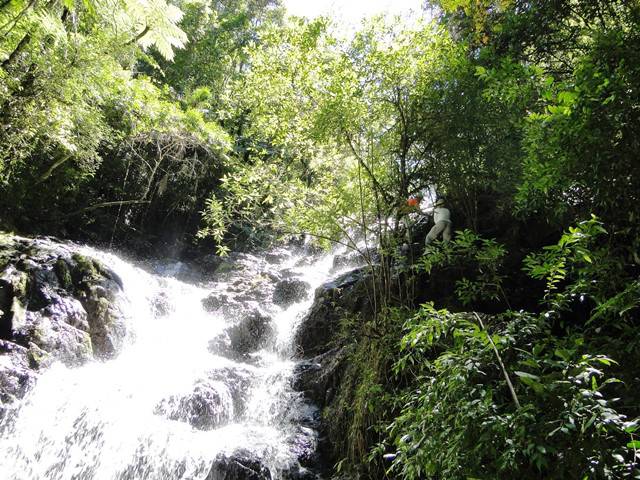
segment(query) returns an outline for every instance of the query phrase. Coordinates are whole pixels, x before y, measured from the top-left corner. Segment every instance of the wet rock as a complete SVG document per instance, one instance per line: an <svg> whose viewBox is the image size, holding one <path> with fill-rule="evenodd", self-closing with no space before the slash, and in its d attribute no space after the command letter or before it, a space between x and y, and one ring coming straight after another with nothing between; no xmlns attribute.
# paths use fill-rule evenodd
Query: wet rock
<svg viewBox="0 0 640 480"><path fill-rule="evenodd" d="M112 358L121 348L126 332L125 317L118 304L113 302L114 299L111 294L112 290L107 290L100 286L93 286L88 288L83 299L83 305L87 312L88 316L92 346L94 355L99 358Z"/></svg>
<svg viewBox="0 0 640 480"><path fill-rule="evenodd" d="M335 255L333 259L331 270L332 273L341 270L348 268L352 268L360 266L364 263L364 259L359 252L350 252L348 253Z"/></svg>
<svg viewBox="0 0 640 480"><path fill-rule="evenodd" d="M371 275L368 268L363 267L344 274L333 280L324 284L317 289L312 307L296 333L295 340L304 357L309 358L328 351L333 348L332 341L335 334L339 329L340 321L344 316L356 314L368 315L373 311L370 299Z"/></svg>
<svg viewBox="0 0 640 480"><path fill-rule="evenodd" d="M227 275L227 285L220 285L202 300L203 307L210 312L220 312L227 316L240 316L255 308L260 304L270 300L273 289L273 281L267 272L257 271L248 273L242 271ZM220 292L222 286L225 293Z"/></svg>
<svg viewBox="0 0 640 480"><path fill-rule="evenodd" d="M0 339L7 341L5 350L2 354L5 381L0 386L0 394L9 398L18 397L22 390L7 386L7 369L18 372L10 378L24 378L28 376L23 369L26 360L28 369L36 371L47 366L57 360L71 366L79 365L94 357L105 358L113 356L118 350L126 333L125 320L116 300L122 290L122 280L102 263L74 252L73 248L48 238L27 238L0 234ZM7 345L15 345L9 351Z"/></svg>
<svg viewBox="0 0 640 480"><path fill-rule="evenodd" d="M282 280L282 277L279 271L273 272L275 271L265 271L264 274L269 281L275 284L281 280Z"/></svg>
<svg viewBox="0 0 640 480"><path fill-rule="evenodd" d="M254 375L253 371L248 369L241 365L231 367L225 367L216 369L209 372L207 376L209 381L224 383L227 387L233 403L233 410L236 418L244 413L246 406L251 383L254 379Z"/></svg>
<svg viewBox="0 0 640 480"><path fill-rule="evenodd" d="M172 310L171 304L166 292L161 292L153 298L152 303L153 312L155 317L162 317L166 316L170 314Z"/></svg>
<svg viewBox="0 0 640 480"><path fill-rule="evenodd" d="M234 416L233 400L228 388L222 382L206 381L200 381L195 385L193 390L190 394L182 396L173 396L160 402L155 408L154 413L165 416L170 419L185 422L200 430L211 430L229 421Z"/></svg>
<svg viewBox="0 0 640 480"><path fill-rule="evenodd" d="M285 308L294 303L300 302L308 297L308 293L310 286L307 282L297 279L285 279L276 284L273 294L273 303L282 307Z"/></svg>
<svg viewBox="0 0 640 480"><path fill-rule="evenodd" d="M216 268L214 272L217 278L225 278L234 271L238 270L239 266L236 261L236 255L232 254L222 259Z"/></svg>
<svg viewBox="0 0 640 480"><path fill-rule="evenodd" d="M287 251L279 250L271 252L267 252L264 256L265 261L270 264L279 264L291 256Z"/></svg>
<svg viewBox="0 0 640 480"><path fill-rule="evenodd" d="M345 359L347 356L345 348L336 348L319 355L309 360L302 361L297 364L294 370L293 388L297 391L302 392L308 400L321 407L330 403L338 387Z"/></svg>
<svg viewBox="0 0 640 480"><path fill-rule="evenodd" d="M271 480L272 476L268 468L252 453L247 450L238 450L230 456L220 456L215 459L211 468L205 480Z"/></svg>
<svg viewBox="0 0 640 480"><path fill-rule="evenodd" d="M300 275L294 269L286 268L288 269L283 269L278 272L279 275L281 279L290 279L295 278Z"/></svg>
<svg viewBox="0 0 640 480"><path fill-rule="evenodd" d="M300 466L295 466L282 472L281 479L284 480L320 480L321 477L304 467Z"/></svg>
<svg viewBox="0 0 640 480"><path fill-rule="evenodd" d="M224 259L218 255L212 254L207 254L191 262L197 268L204 274L210 274L216 271L217 268L223 263Z"/></svg>
<svg viewBox="0 0 640 480"><path fill-rule="evenodd" d="M28 349L14 343L4 340L0 340L0 422L5 418L12 405L19 399L23 397L31 386L35 383L36 374L30 366L29 353Z"/></svg>
<svg viewBox="0 0 640 480"><path fill-rule="evenodd" d="M321 414L319 408L314 405L308 404L302 405L293 419L296 426L296 432L290 437L289 444L289 450L296 456L297 462L286 470L284 478L306 478L313 471L321 471L323 466L321 457L318 450L319 440L318 432L321 428Z"/></svg>
<svg viewBox="0 0 640 480"><path fill-rule="evenodd" d="M19 326L14 327L12 338L17 343L26 347L31 351L35 352L33 367L38 368L49 363L53 360L59 360L69 366L81 365L93 357L92 339L88 331L81 330L65 322L65 317L50 315L46 308L41 311L25 311L25 321ZM65 310L60 302L58 306L61 311Z"/></svg>
<svg viewBox="0 0 640 480"><path fill-rule="evenodd" d="M243 310L243 306L232 298L231 296L215 291L202 299L202 304L205 310L212 313L218 311L222 312L226 315L236 315Z"/></svg>
<svg viewBox="0 0 640 480"><path fill-rule="evenodd" d="M261 349L265 347L273 337L274 331L270 317L257 310L254 310L243 317L239 323L229 328L220 336L210 342L209 347L211 352L229 356L236 359L245 357L250 353Z"/></svg>

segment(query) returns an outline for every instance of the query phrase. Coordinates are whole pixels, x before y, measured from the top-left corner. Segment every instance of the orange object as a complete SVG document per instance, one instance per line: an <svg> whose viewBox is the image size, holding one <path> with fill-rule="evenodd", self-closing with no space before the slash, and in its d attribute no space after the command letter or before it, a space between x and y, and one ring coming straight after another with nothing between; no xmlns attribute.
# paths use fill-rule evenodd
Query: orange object
<svg viewBox="0 0 640 480"><path fill-rule="evenodd" d="M418 204L419 203L417 198L413 197L412 197L407 200L407 205L412 207L416 207Z"/></svg>

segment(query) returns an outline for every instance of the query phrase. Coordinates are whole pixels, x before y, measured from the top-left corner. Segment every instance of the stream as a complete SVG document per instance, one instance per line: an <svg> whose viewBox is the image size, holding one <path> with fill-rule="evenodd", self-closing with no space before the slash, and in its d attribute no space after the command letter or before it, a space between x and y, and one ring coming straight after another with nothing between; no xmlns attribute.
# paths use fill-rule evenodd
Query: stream
<svg viewBox="0 0 640 480"><path fill-rule="evenodd" d="M213 276L190 279L188 266L175 261L140 265L113 254L78 246L82 254L92 256L107 264L122 280L123 290L119 303L126 314L129 332L118 357L107 361L93 361L73 369L57 363L45 370L11 419L0 430L1 479L22 480L78 480L177 479L202 480L260 478L284 479L321 478L300 464L302 459L316 455L318 411L291 388L295 364L294 332L313 302L313 290L331 277L332 256L314 257L281 249L259 255L238 254Z"/></svg>

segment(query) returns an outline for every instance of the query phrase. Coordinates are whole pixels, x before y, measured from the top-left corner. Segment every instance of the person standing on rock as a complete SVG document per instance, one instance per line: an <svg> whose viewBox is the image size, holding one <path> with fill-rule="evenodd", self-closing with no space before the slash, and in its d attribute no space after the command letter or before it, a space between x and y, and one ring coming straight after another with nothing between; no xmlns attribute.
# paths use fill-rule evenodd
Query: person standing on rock
<svg viewBox="0 0 640 480"><path fill-rule="evenodd" d="M435 240L442 234L443 243L451 240L452 224L450 210L446 208L444 199L440 198L435 202L433 211L434 225L426 236L425 242L425 246L427 246Z"/></svg>

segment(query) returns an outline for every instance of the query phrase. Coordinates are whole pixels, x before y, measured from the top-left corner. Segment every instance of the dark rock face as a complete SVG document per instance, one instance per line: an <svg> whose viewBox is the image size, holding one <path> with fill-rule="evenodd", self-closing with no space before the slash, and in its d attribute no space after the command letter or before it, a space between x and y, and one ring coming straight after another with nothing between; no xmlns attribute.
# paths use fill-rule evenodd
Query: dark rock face
<svg viewBox="0 0 640 480"><path fill-rule="evenodd" d="M6 409L17 400L23 397L30 387L34 384L36 373L30 368L29 353L28 349L11 342L0 340L0 421L3 419Z"/></svg>
<svg viewBox="0 0 640 480"><path fill-rule="evenodd" d="M302 323L296 335L296 343L306 359L328 351L332 348L331 344L334 336L338 332L340 319L345 315L359 313L366 315L371 313L373 309L369 301L369 293L368 288L371 283L371 278L367 268L363 267L340 276L336 279L324 284L316 290L314 302L309 313Z"/></svg>
<svg viewBox="0 0 640 480"><path fill-rule="evenodd" d="M351 253L339 254L334 256L331 271L334 272L351 267L354 268L363 264L364 262L362 255L357 252L349 252Z"/></svg>
<svg viewBox="0 0 640 480"><path fill-rule="evenodd" d="M75 253L68 247L47 238L31 239L0 234L0 339L2 343L0 350L0 410L12 400L25 394L25 388L35 376L34 372L57 360L71 366L79 365L92 358L109 358L116 354L126 333L124 316L115 300L122 290L122 281L116 274L99 262Z"/></svg>
<svg viewBox="0 0 640 480"><path fill-rule="evenodd" d="M226 316L238 316L247 310L248 307L237 299L225 294L217 292L214 292L202 299L202 304L205 310L212 313L218 311L222 312Z"/></svg>
<svg viewBox="0 0 640 480"><path fill-rule="evenodd" d="M344 362L347 356L346 349L343 347L333 349L325 353L319 355L309 360L304 360L296 365L294 373L294 381L293 386L295 390L303 393L307 399L311 401L317 406L322 407L330 403L334 396L339 384Z"/></svg>
<svg viewBox="0 0 640 480"><path fill-rule="evenodd" d="M223 263L224 259L217 255L212 254L208 254L199 258L191 263L198 265L203 274L209 274L216 271L217 268Z"/></svg>
<svg viewBox="0 0 640 480"><path fill-rule="evenodd" d="M284 279L276 284L273 295L273 303L285 308L294 303L299 302L307 298L310 285L306 282L299 279L291 278L293 279Z"/></svg>
<svg viewBox="0 0 640 480"><path fill-rule="evenodd" d="M221 456L215 459L211 468L205 480L272 480L271 472L252 453L246 450L238 450L228 457Z"/></svg>
<svg viewBox="0 0 640 480"><path fill-rule="evenodd" d="M274 334L274 330L271 322L271 318L258 310L253 310L243 317L239 323L227 329L223 335L211 341L209 345L212 352L228 356L235 359L239 359L245 357L250 353L265 347L272 338Z"/></svg>
<svg viewBox="0 0 640 480"><path fill-rule="evenodd" d="M171 419L188 423L195 428L201 430L211 430L229 421L233 416L233 405L230 393L224 384L210 381L200 381L195 385L193 390L190 394L180 397L173 396L160 402L155 409L155 413Z"/></svg>
<svg viewBox="0 0 640 480"><path fill-rule="evenodd" d="M292 463L283 473L283 478L316 478L312 472L318 472L324 470L323 460L318 449L319 440L318 431L322 429L321 420L321 412L318 406L306 403L296 414L294 420L296 427L296 433L290 437L289 444L290 451L295 454L297 461Z"/></svg>
<svg viewBox="0 0 640 480"><path fill-rule="evenodd" d="M286 250L282 249L283 250L277 250L270 252L266 253L264 257L267 263L272 264L276 264L282 262L290 256L290 252Z"/></svg>
<svg viewBox="0 0 640 480"><path fill-rule="evenodd" d="M245 412L249 390L254 374L252 370L235 367L223 367L208 372L207 377L208 381L224 383L228 387L233 405L233 409L235 418L240 416Z"/></svg>
<svg viewBox="0 0 640 480"><path fill-rule="evenodd" d="M296 467L291 469L284 471L281 476L282 480L319 480L320 477L304 467Z"/></svg>
<svg viewBox="0 0 640 480"><path fill-rule="evenodd" d="M292 382L293 389L303 394L310 408L308 417L299 421L300 435L296 436L296 443L292 449L297 452L300 467L284 474L283 479L313 479L315 471L330 475L335 458L331 454L331 445L338 441L326 427L319 412L335 403L339 391L346 386L342 384L350 352L349 346L344 346L345 340L339 338L341 319L347 316L363 315L365 318L373 313L374 306L369 302L372 276L369 267L363 267L350 271L323 285L316 290L313 305L296 334L296 344L301 352L302 360L296 365ZM310 432L319 432L319 436L305 435L306 429Z"/></svg>

